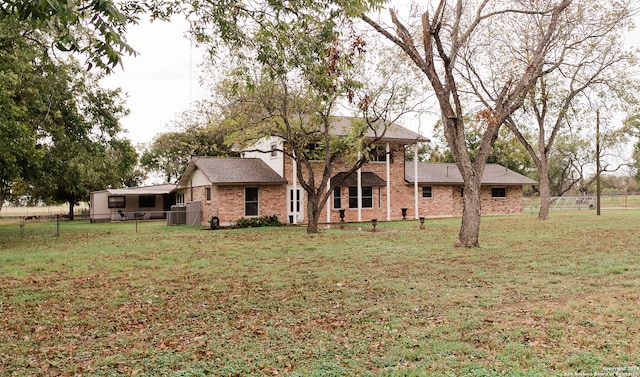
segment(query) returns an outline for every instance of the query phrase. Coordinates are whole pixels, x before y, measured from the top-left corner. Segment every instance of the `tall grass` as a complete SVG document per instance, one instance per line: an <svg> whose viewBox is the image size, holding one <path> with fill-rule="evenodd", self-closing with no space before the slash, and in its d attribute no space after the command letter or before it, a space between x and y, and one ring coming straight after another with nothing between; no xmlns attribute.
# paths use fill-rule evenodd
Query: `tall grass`
<svg viewBox="0 0 640 377"><path fill-rule="evenodd" d="M0 237L0 339L0 375L152 375L425 376L543 376L576 373L605 373L615 367L629 369L639 365L640 295L640 211L607 211L597 218L593 211L553 213L551 220L540 222L529 216L482 218L481 249L452 248L459 226L459 219L428 220L424 231L416 221L378 223L377 232L330 229L321 234L307 235L302 227L207 231L194 227L166 227L163 223L142 222L136 232L132 223L114 224L69 223L59 237Z"/></svg>

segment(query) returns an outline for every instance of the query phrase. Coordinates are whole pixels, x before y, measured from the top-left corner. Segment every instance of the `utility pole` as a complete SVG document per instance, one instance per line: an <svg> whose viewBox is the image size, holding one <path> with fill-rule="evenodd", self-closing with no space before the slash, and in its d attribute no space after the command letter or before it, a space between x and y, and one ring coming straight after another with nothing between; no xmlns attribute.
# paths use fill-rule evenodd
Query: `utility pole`
<svg viewBox="0 0 640 377"><path fill-rule="evenodd" d="M601 216L601 208L600 203L601 189L600 174L601 170L600 161L600 121L599 108L596 112L596 200L597 216Z"/></svg>

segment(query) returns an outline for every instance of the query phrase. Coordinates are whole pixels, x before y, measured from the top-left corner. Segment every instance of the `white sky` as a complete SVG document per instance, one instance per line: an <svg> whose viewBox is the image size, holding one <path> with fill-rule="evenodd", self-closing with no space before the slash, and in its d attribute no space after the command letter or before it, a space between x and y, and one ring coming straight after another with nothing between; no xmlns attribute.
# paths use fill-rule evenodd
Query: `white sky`
<svg viewBox="0 0 640 377"><path fill-rule="evenodd" d="M188 25L180 20L152 23L141 20L140 24L129 28L126 41L140 53L136 56L125 56L122 68L118 68L102 81L103 85L110 88L121 87L126 96L127 106L130 110L130 115L122 119L122 127L128 131L125 137L130 139L134 144L150 142L156 134L167 131L172 120L176 119L178 114L189 109L191 103L203 98L205 94L198 84L199 75L198 70L202 55L185 37Z"/></svg>
<svg viewBox="0 0 640 377"><path fill-rule="evenodd" d="M206 97L206 91L199 86L199 64L202 58L202 52L191 45L185 36L188 26L186 21L176 19L170 23L164 22L151 23L142 19L140 24L129 28L127 36L128 41L140 54L135 57L128 56L124 58L124 69L119 68L111 75L102 81L104 86L112 88L120 87L127 96L127 106L131 111L130 115L122 119L122 127L128 131L125 136L135 144L150 142L156 134L170 130L170 123L176 119L179 113L189 109L191 103ZM430 138L431 124L420 124L407 120L403 125ZM640 32L637 28L628 36L635 46L640 45Z"/></svg>

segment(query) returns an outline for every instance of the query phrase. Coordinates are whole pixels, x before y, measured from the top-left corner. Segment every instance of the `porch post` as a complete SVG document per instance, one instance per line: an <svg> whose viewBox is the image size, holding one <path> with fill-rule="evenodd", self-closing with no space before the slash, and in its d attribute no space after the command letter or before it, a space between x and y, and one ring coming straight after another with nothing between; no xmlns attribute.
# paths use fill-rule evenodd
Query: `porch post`
<svg viewBox="0 0 640 377"><path fill-rule="evenodd" d="M415 215L415 219L419 219L418 197L418 148L417 141L414 148L414 199Z"/></svg>
<svg viewBox="0 0 640 377"><path fill-rule="evenodd" d="M391 200L390 195L391 191L390 184L390 161L391 157L390 150L390 145L387 141L386 146L386 199L386 203L387 221L391 221Z"/></svg>
<svg viewBox="0 0 640 377"><path fill-rule="evenodd" d="M358 216L358 222L362 222L362 180L361 169L360 167L357 171L357 198L358 204L357 202ZM359 150L358 152L358 159L359 161L361 157L361 153Z"/></svg>
<svg viewBox="0 0 640 377"><path fill-rule="evenodd" d="M297 162L294 157L294 159L292 159L292 181L293 191L291 195L292 209L292 214L293 224L297 224L297 203L298 205L297 198Z"/></svg>

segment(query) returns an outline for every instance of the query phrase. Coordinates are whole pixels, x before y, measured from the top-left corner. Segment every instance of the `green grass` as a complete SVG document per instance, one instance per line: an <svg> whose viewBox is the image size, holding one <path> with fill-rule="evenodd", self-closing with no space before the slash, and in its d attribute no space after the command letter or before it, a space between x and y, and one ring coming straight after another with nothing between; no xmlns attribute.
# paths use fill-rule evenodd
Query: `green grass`
<svg viewBox="0 0 640 377"><path fill-rule="evenodd" d="M560 376L571 373L603 373L613 367L631 368L640 365L640 321L640 211L606 211L598 218L593 211L552 213L550 221L538 222L534 216L486 217L482 220L481 248L469 250L452 247L458 233L459 219L428 220L423 232L416 221L379 223L377 233L333 229L309 236L302 227L291 227L204 231L197 227L169 227L159 222L133 223L105 224L65 222L58 237L34 230L31 236L20 237L0 225L0 366L0 375L139 375L202 376L211 375L364 376Z"/></svg>

